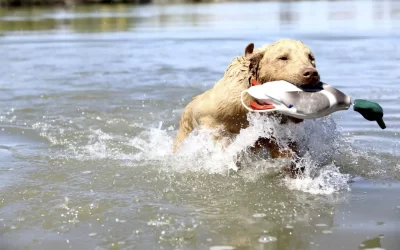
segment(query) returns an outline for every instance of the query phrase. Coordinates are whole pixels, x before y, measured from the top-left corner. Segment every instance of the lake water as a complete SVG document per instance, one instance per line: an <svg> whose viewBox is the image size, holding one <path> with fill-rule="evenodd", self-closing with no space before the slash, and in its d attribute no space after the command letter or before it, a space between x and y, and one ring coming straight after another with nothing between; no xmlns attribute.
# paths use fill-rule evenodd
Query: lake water
<svg viewBox="0 0 400 250"><path fill-rule="evenodd" d="M293 249L377 249L400 250L400 2L396 1L298 1L155 6L99 5L71 8L0 9L0 249L263 249L286 250ZM222 76L230 61L236 56L242 54L246 45L252 41L258 47L284 37L302 40L312 49L323 81L334 85L354 98L363 98L379 102L384 109L387 129L381 130L375 122L366 121L357 113L350 110L336 113L331 117L308 122L293 128L312 154L304 156L304 164L313 172L298 180L286 179L276 173L282 163L269 160L250 159L243 172L232 171L232 155L245 148L252 137L263 135L265 127L275 126L259 117L250 117L252 125L241 133L225 154L213 147L203 133L192 136L179 154L172 155L172 144L181 112L192 97L208 89Z"/></svg>

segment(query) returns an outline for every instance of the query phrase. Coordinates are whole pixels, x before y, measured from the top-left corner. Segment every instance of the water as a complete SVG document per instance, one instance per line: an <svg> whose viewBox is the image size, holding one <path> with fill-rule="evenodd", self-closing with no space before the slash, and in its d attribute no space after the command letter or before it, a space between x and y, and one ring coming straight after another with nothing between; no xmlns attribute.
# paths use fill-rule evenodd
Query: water
<svg viewBox="0 0 400 250"><path fill-rule="evenodd" d="M398 68L400 56L400 3L393 1L335 1L299 2L232 3L135 7L126 5L81 7L71 8L4 9L0 11L0 190L0 249L278 249L399 249L400 221L400 150L399 146L400 128L400 74ZM339 112L330 117L292 127L283 127L257 116L249 117L252 125L243 131L224 153L207 139L207 130L190 137L182 151L174 156L171 151L180 113L192 97L210 88L222 75L232 58L243 53L245 46L252 41L258 47L283 37L301 39L313 50L322 80L336 86L354 98L364 98L378 102L384 107L387 129L381 130L376 123L366 121L357 113L350 111ZM287 137L298 140L303 148L310 149L301 161L308 169L305 177L297 180L283 178L278 172L282 162L261 159L247 155L248 164L243 171L235 172L233 156L273 128L283 146Z"/></svg>

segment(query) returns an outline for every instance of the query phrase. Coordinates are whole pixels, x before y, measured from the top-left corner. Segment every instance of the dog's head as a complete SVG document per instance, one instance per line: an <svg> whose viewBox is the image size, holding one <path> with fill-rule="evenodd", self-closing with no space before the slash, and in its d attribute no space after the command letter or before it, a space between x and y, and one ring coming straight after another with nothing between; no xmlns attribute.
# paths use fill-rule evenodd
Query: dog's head
<svg viewBox="0 0 400 250"><path fill-rule="evenodd" d="M254 50L254 44L249 44L245 50L245 57L250 60L250 64L249 69L252 75L261 83L278 80L284 80L298 86L312 86L318 84L320 80L319 74L316 68L314 55L306 45L300 41L286 39L282 39L270 45L266 45L261 48Z"/></svg>

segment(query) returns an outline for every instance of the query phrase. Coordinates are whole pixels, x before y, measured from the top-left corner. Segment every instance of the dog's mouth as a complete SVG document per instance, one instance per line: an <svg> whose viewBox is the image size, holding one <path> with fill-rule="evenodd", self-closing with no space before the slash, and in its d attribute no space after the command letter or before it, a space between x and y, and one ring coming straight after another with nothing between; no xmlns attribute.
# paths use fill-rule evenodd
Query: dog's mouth
<svg viewBox="0 0 400 250"><path fill-rule="evenodd" d="M249 106L255 110L262 110L275 109L275 107L271 101L267 100L261 100L254 98L253 97L249 104L251 105ZM322 85L323 83L319 81L318 83L314 84L296 84L292 82L288 82L296 86L302 90L306 92L315 92L319 91L323 89ZM251 84L253 86L257 85L261 85L262 84L256 81L252 81Z"/></svg>
<svg viewBox="0 0 400 250"><path fill-rule="evenodd" d="M299 85L295 85L304 91L316 91L324 89L322 88L322 84L323 84L320 80L318 83L314 83Z"/></svg>
<svg viewBox="0 0 400 250"><path fill-rule="evenodd" d="M322 88L323 83L320 81L319 81L316 83L306 83L308 84L297 83L289 81L288 82L299 88L303 91L308 92L314 92L318 91L323 90L323 86Z"/></svg>
<svg viewBox="0 0 400 250"><path fill-rule="evenodd" d="M323 82L319 81L316 83L305 83L307 84L302 83L298 83L286 80L284 80L299 88L303 90L304 91L315 91L324 89L322 87ZM262 84L257 82L252 82L252 86L260 84ZM268 82L264 82L266 83L262 83L263 84L268 84Z"/></svg>

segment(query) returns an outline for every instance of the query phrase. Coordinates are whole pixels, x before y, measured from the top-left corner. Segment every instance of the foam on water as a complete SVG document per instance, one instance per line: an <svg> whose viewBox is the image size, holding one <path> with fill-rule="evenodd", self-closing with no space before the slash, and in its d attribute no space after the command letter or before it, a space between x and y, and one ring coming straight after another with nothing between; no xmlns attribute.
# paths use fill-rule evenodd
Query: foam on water
<svg viewBox="0 0 400 250"><path fill-rule="evenodd" d="M272 242L277 241L277 238L276 238L272 236L263 236L259 238L259 242L262 243L268 243Z"/></svg>

